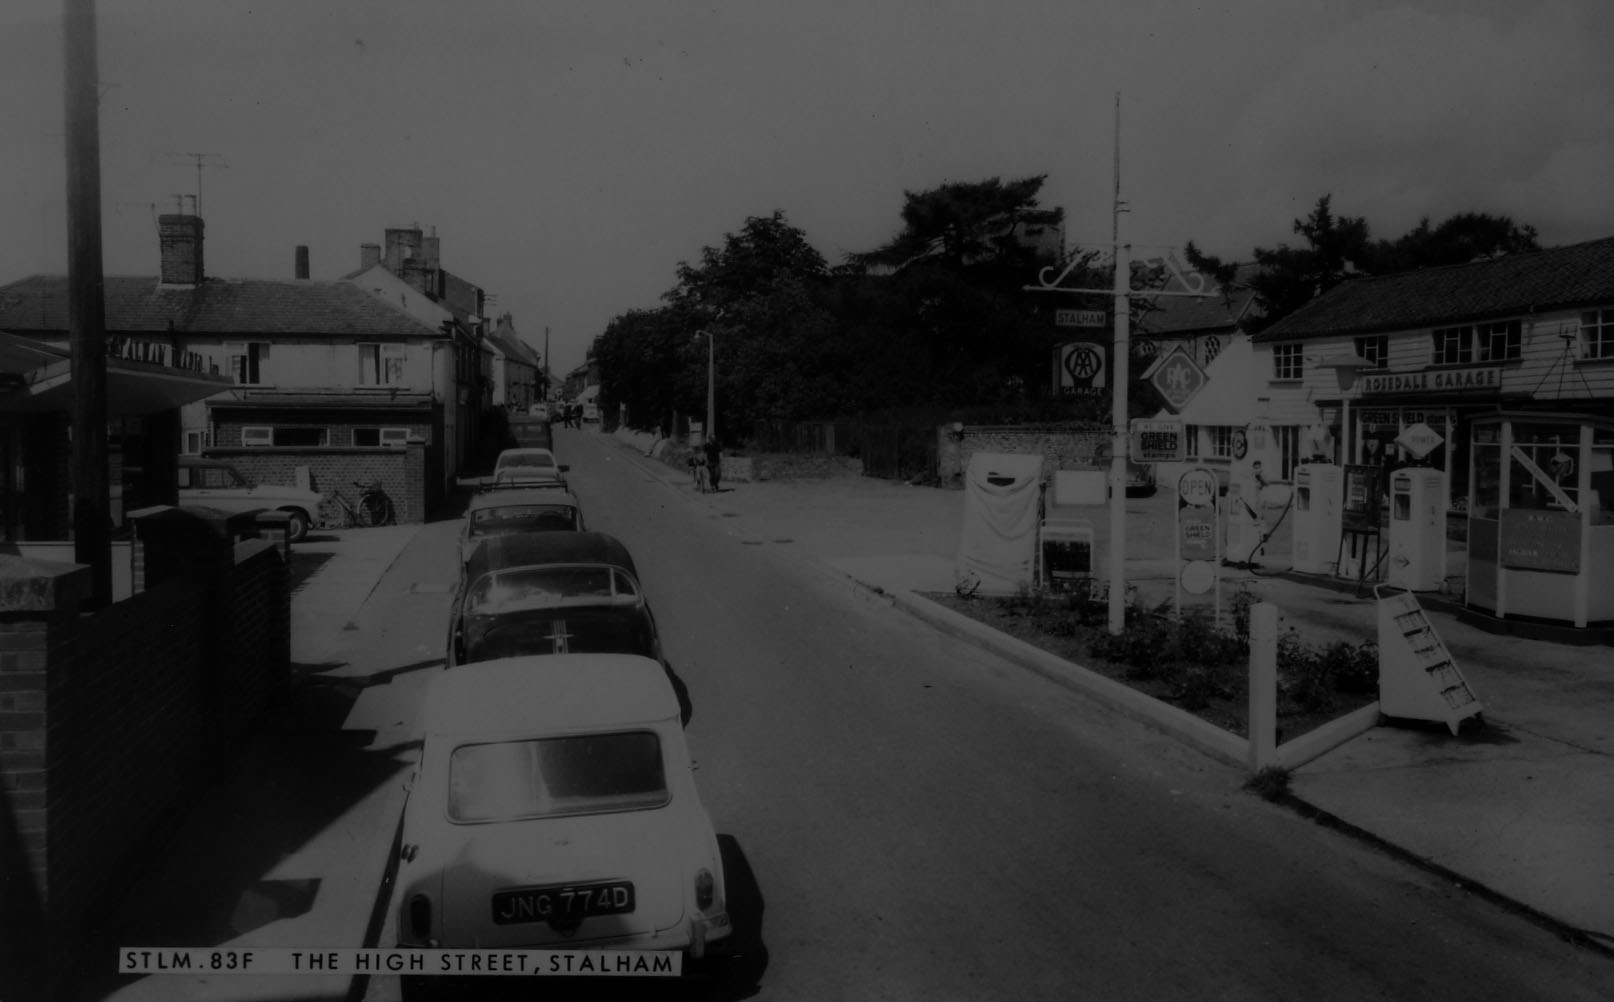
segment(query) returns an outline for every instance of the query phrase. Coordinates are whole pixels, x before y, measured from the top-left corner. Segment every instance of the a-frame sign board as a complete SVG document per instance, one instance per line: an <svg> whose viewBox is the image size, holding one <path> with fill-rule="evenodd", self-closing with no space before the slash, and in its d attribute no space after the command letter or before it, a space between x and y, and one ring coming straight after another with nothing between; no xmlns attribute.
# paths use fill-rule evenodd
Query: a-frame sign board
<svg viewBox="0 0 1614 1002"><path fill-rule="evenodd" d="M1414 595L1408 591L1378 597L1379 674L1380 710L1387 717L1445 722L1455 737L1461 720L1478 715L1483 708Z"/></svg>

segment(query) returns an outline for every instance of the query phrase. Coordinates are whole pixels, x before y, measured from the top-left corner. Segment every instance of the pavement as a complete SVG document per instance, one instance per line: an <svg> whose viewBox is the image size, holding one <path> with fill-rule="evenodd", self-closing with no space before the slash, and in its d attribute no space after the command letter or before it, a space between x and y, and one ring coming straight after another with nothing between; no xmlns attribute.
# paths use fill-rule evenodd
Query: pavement
<svg viewBox="0 0 1614 1002"><path fill-rule="evenodd" d="M412 682L438 664L449 583L434 579L452 560L453 522L321 532L297 547L293 567L294 697L258 730L230 779L207 790L127 891L101 931L107 958L113 945L375 946L380 932L388 860L383 854L359 867L330 865L357 840L385 842L402 806L402 782L413 759L404 704ZM1466 720L1453 735L1445 725L1387 725L1375 717L1313 752L1290 772L1288 804L1324 823L1349 832L1596 951L1614 956L1614 660L1609 649L1490 634L1458 619L1451 598L1432 596L1426 613L1483 707L1482 721ZM620 432L604 442L689 499L722 515L737 541L851 580L932 624L1173 732L1173 721L1119 699L1082 667L1041 654L924 597L953 590L964 493L860 477L732 483L716 494L695 493L686 473L651 458L652 437ZM1279 608L1280 625L1310 640L1377 640L1377 602L1337 582L1258 569L1226 572L1227 594L1245 587ZM116 977L86 976L73 1002L178 998L360 998L365 985L307 975L267 986L258 978ZM1147 599L1169 596L1173 590L1172 496L1127 501L1127 580ZM1106 567L1107 507L1095 516L1096 568ZM1285 540L1276 533L1260 560L1272 570L1285 565Z"/></svg>

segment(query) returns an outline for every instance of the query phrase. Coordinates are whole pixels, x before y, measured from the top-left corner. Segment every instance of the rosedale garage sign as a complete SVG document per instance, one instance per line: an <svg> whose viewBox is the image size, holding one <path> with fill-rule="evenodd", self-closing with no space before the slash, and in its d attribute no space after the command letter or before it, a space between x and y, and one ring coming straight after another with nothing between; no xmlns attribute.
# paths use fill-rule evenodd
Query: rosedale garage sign
<svg viewBox="0 0 1614 1002"><path fill-rule="evenodd" d="M1361 394L1390 394L1423 392L1499 390L1501 381L1501 367L1468 367L1462 368L1383 373L1363 373L1360 377Z"/></svg>

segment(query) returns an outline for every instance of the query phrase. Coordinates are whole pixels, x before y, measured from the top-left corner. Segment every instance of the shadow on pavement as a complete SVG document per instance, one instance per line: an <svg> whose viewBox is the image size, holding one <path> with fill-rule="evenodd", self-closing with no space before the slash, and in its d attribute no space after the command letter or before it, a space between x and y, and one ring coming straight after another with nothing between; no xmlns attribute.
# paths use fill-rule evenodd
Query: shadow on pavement
<svg viewBox="0 0 1614 1002"><path fill-rule="evenodd" d="M288 577L290 594L295 595L302 586L336 554L328 552L315 552L293 548L288 565ZM315 541L315 537L311 535L305 541Z"/></svg>
<svg viewBox="0 0 1614 1002"><path fill-rule="evenodd" d="M362 687L320 684L303 676L268 712L242 755L224 777L198 791L169 833L161 837L127 888L115 889L108 913L88 937L79 978L63 996L76 1002L96 1002L139 977L115 974L112 961L116 947L161 946L205 947L223 944L275 922L299 918L318 908L339 913L345 904L320 898L329 891L314 873L329 872L329 860L319 858L316 839L339 827L344 816L385 784L402 780L409 766L396 757L399 748L367 749L374 732L345 732L341 727ZM363 845L371 833L359 832L352 835ZM354 859L347 865L368 866L370 860Z"/></svg>

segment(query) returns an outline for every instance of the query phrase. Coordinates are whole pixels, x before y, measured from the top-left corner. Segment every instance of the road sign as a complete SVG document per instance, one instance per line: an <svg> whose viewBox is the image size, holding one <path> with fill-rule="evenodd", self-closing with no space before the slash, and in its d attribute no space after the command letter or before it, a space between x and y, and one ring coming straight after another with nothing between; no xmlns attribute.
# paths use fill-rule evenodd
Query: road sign
<svg viewBox="0 0 1614 1002"><path fill-rule="evenodd" d="M1136 463L1180 462L1186 458L1185 428L1183 422L1174 420L1148 420L1136 419L1131 422L1131 458Z"/></svg>
<svg viewBox="0 0 1614 1002"><path fill-rule="evenodd" d="M1055 311L1055 325L1065 327L1104 328L1109 326L1107 313L1103 310L1060 309Z"/></svg>
<svg viewBox="0 0 1614 1002"><path fill-rule="evenodd" d="M1054 355L1054 385L1057 394L1063 396L1102 395L1107 385L1107 345L1097 341L1073 341L1056 347Z"/></svg>
<svg viewBox="0 0 1614 1002"><path fill-rule="evenodd" d="M1150 381L1172 411L1179 412L1206 386L1207 378L1204 369L1179 346L1154 368Z"/></svg>

